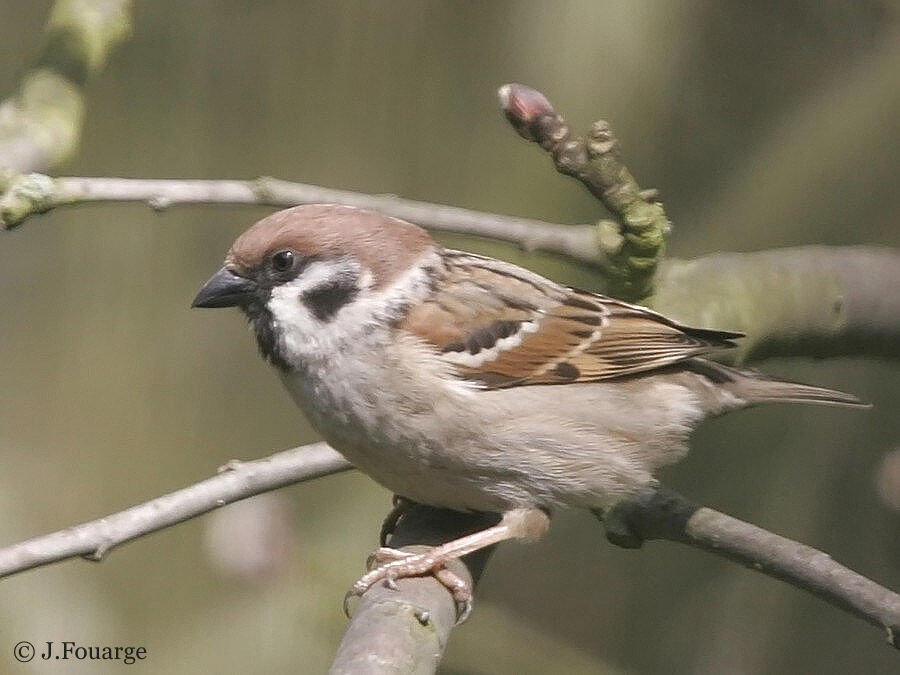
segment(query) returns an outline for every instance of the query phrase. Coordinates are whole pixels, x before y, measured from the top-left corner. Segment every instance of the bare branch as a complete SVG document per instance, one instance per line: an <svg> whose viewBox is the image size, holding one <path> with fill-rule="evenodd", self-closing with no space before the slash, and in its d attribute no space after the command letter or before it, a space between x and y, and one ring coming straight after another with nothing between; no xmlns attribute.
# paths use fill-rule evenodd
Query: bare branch
<svg viewBox="0 0 900 675"><path fill-rule="evenodd" d="M221 469L219 475L114 514L0 549L0 577L7 576L29 569L78 556L98 561L115 546L144 535L184 521L236 501L281 487L353 468L344 458L324 443L316 443L281 452L264 459L247 462L232 462Z"/></svg>
<svg viewBox="0 0 900 675"><path fill-rule="evenodd" d="M337 203L375 210L435 229L488 237L517 243L527 249L552 251L582 261L602 266L604 258L591 225L568 226L405 199L390 195L374 195L296 183L265 177L247 181L233 180L169 180L67 177L53 178L39 174L0 176L0 227L11 229L23 223L28 217L62 206L100 202L142 202L157 210L180 204L246 204L285 207L308 203Z"/></svg>
<svg viewBox="0 0 900 675"><path fill-rule="evenodd" d="M13 96L0 104L0 167L20 172L48 169L64 161L73 153L79 142L85 105L83 88L90 78L103 67L110 52L129 36L131 29L131 2L127 0L57 0L45 29L44 46L32 68L24 74L18 89Z"/></svg>
<svg viewBox="0 0 900 675"><path fill-rule="evenodd" d="M606 524L608 540L626 548L638 548L645 540L664 539L684 543L729 559L807 591L833 605L885 630L888 643L900 649L900 596L836 562L827 554L709 508L700 506L669 490L651 490L630 500L619 504L606 514L595 512Z"/></svg>

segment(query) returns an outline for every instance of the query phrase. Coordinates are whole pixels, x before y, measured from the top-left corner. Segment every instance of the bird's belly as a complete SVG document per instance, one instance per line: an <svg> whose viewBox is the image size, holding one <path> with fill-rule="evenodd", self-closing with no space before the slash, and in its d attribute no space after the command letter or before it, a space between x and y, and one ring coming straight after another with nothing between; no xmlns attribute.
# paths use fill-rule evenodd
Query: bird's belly
<svg viewBox="0 0 900 675"><path fill-rule="evenodd" d="M566 415L547 409L548 393L539 387L473 392L469 398L435 397L421 391L410 397L391 397L383 391L361 390L357 381L352 392L339 384L285 378L286 385L315 428L356 467L390 490L415 501L458 510L503 511L517 507L569 505L605 507L651 483L653 469L682 455L688 424L660 419L658 425L644 413L641 424L646 428L659 427L644 438L622 421L634 410L616 410L610 395L619 400L625 395L612 386L567 387Z"/></svg>
<svg viewBox="0 0 900 675"><path fill-rule="evenodd" d="M354 382L352 391L337 383L283 376L284 384L313 426L327 442L364 473L394 493L418 502L451 509L501 512L513 507L533 504L533 500L527 492L511 484L504 487L492 471L473 468L472 453L466 450L476 446L487 451L487 444L477 428L466 428L457 422L448 423L441 414L441 406L426 395L400 398L388 396L384 391L360 391L360 382ZM478 453L484 461L487 455L483 451Z"/></svg>

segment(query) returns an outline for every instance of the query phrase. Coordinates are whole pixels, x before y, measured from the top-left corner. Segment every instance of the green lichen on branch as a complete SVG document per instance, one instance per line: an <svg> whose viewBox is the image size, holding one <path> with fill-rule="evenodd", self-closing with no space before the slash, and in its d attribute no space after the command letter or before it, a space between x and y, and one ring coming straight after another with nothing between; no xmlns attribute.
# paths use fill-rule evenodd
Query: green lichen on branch
<svg viewBox="0 0 900 675"><path fill-rule="evenodd" d="M36 173L28 174L16 174L12 172L0 171L0 228L7 230L14 229L32 215L46 212L59 205L56 199L55 181L48 176Z"/></svg>

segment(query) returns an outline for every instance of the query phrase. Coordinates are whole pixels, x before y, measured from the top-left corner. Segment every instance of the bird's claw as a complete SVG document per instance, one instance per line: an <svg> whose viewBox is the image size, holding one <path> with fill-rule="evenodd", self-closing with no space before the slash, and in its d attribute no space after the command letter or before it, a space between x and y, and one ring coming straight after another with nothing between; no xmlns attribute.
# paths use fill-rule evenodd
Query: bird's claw
<svg viewBox="0 0 900 675"><path fill-rule="evenodd" d="M397 590L396 580L400 579L431 574L453 595L457 611L457 624L464 622L471 612L473 604L473 595L471 583L445 566L447 561L427 551L423 553L413 553L385 547L381 547L370 555L367 562L368 572L355 582L345 595L343 608L346 615L350 617L350 603L353 597L361 597L376 583L381 582L391 590Z"/></svg>
<svg viewBox="0 0 900 675"><path fill-rule="evenodd" d="M394 532L397 525L403 515L416 503L400 495L394 495L392 502L392 509L385 518L381 527L379 540L380 546L385 547L390 537Z"/></svg>

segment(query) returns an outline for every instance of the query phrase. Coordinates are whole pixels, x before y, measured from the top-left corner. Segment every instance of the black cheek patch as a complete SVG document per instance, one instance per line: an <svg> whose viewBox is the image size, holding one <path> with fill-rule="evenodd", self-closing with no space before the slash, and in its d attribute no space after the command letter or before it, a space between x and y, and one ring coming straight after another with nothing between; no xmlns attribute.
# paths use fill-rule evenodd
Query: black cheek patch
<svg viewBox="0 0 900 675"><path fill-rule="evenodd" d="M347 277L335 279L303 293L301 299L315 317L322 322L330 321L341 308L353 300L360 293L356 277Z"/></svg>

